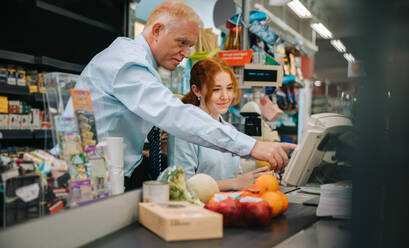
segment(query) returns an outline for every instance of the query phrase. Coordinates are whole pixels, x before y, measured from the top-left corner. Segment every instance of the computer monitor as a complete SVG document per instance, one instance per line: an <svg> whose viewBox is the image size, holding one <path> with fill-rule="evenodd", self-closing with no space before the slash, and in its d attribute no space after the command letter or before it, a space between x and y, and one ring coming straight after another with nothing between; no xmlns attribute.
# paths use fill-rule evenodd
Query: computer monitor
<svg viewBox="0 0 409 248"><path fill-rule="evenodd" d="M338 136L351 129L352 125L351 121L342 115L333 113L322 113L313 115L310 117L304 129L300 144L297 147L293 152L285 171L282 180L282 184L286 186L301 186L306 184L314 168L318 166L327 152L336 150L337 144Z"/></svg>
<svg viewBox="0 0 409 248"><path fill-rule="evenodd" d="M257 87L270 86L274 86L278 87L282 85L283 77L283 67L280 65L269 65L249 64L245 64L243 72L243 85L246 86Z"/></svg>

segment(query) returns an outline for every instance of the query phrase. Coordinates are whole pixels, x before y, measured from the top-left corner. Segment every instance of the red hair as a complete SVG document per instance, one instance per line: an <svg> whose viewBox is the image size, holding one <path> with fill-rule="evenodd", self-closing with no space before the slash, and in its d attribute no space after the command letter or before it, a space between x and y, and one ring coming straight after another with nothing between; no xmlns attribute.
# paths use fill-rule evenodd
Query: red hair
<svg viewBox="0 0 409 248"><path fill-rule="evenodd" d="M221 72L225 72L230 75L233 86L234 97L231 105L235 105L239 103L241 98L241 89L239 88L238 81L234 73L230 67L222 60L217 58L205 58L195 63L191 70L190 85L190 89L194 84L200 91L205 85L207 90L205 98L206 106L210 112L209 107L207 104L213 93L213 89L215 85L215 75ZM200 102L195 94L191 91L188 93L181 99L183 103L199 106Z"/></svg>

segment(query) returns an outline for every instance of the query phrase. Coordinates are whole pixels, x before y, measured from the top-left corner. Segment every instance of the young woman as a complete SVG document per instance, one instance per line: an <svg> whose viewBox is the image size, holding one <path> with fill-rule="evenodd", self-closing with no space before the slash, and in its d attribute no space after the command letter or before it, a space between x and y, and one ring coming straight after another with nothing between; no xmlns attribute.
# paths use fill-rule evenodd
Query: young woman
<svg viewBox="0 0 409 248"><path fill-rule="evenodd" d="M271 174L267 167L259 168L253 171L243 174L240 164L240 158L229 152L223 152L189 143L169 134L168 143L168 165L182 165L185 169L186 177L189 178L194 175L200 173L204 173L210 175L216 180L221 191L232 190L240 190L252 185L257 177L263 174ZM207 58L197 62L193 67L191 71L190 85L191 91L181 99L186 104L191 104L197 106L223 125L231 125L222 119L221 115L226 113L230 105L235 105L240 101L241 93L237 80L232 70L226 63L219 59L215 58Z"/></svg>

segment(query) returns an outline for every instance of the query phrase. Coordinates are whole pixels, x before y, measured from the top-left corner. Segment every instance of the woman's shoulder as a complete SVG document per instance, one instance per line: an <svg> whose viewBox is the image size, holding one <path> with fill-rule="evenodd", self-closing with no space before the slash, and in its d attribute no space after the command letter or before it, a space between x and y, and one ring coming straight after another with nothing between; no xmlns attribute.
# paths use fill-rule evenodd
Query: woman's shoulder
<svg viewBox="0 0 409 248"><path fill-rule="evenodd" d="M168 135L168 139L167 144L171 146L184 147L188 147L192 149L198 149L199 146L195 144L191 143L173 135L169 134Z"/></svg>

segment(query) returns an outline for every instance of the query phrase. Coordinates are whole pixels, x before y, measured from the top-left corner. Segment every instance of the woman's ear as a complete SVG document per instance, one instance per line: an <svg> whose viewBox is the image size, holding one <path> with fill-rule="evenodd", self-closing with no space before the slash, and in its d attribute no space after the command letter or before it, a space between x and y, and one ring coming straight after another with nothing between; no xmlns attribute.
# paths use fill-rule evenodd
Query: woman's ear
<svg viewBox="0 0 409 248"><path fill-rule="evenodd" d="M197 96L195 97L199 97L197 98L201 97L200 89L195 85L192 85L191 88L192 92Z"/></svg>

